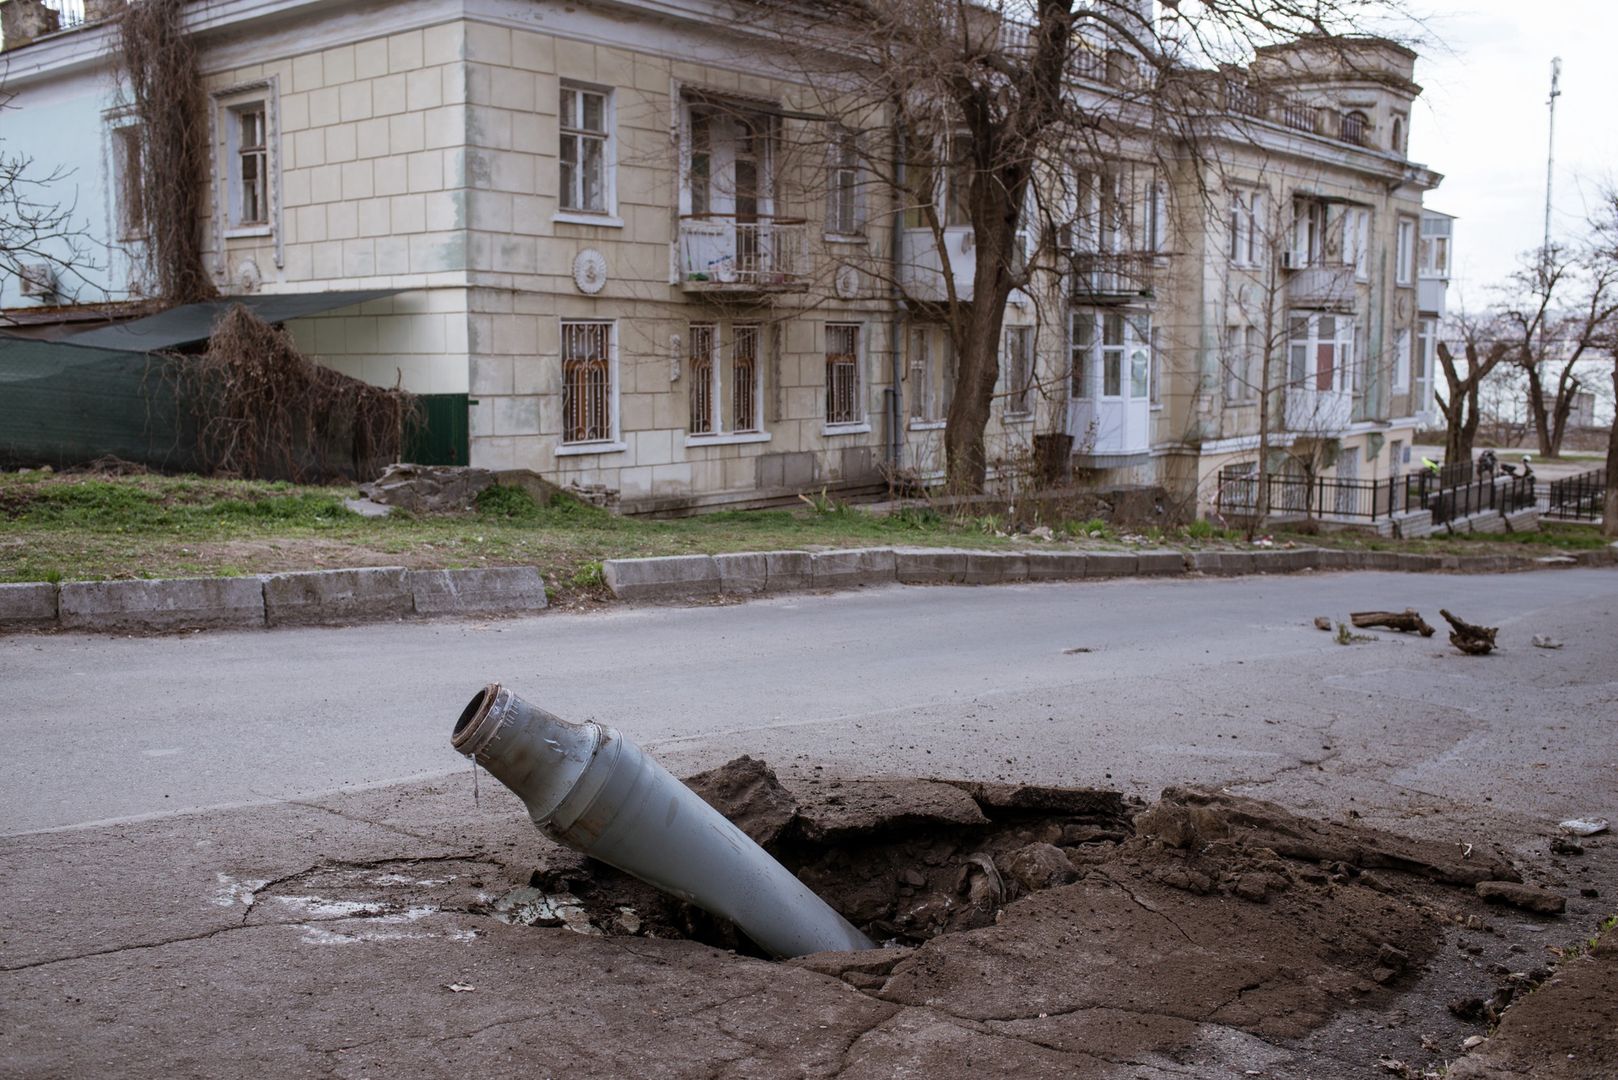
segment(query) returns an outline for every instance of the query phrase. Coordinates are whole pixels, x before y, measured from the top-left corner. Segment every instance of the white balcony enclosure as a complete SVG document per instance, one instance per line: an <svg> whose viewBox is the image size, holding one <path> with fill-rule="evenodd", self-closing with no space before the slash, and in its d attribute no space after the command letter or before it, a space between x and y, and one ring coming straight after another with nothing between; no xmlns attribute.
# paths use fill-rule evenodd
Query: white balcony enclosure
<svg viewBox="0 0 1618 1080"><path fill-rule="evenodd" d="M949 297L949 288L945 274L952 278L957 300L968 301L972 299L975 274L974 230L969 226L949 226L943 229L943 247L947 256L947 265L933 231L928 228L908 228L903 231L899 273L901 284L907 296L914 300L925 302L945 302Z"/></svg>
<svg viewBox="0 0 1618 1080"><path fill-rule="evenodd" d="M1320 391L1299 387L1291 387L1286 391L1285 420L1287 430L1296 432L1327 433L1339 431L1348 426L1351 417L1352 395L1349 391Z"/></svg>
<svg viewBox="0 0 1618 1080"><path fill-rule="evenodd" d="M1420 312L1441 317L1446 315L1447 279L1423 276L1418 280L1417 293L1417 307Z"/></svg>
<svg viewBox="0 0 1618 1080"><path fill-rule="evenodd" d="M1353 266L1316 263L1298 266L1290 257L1286 264L1291 272L1286 284L1287 302L1292 308L1332 311L1353 311L1355 304L1355 271Z"/></svg>
<svg viewBox="0 0 1618 1080"><path fill-rule="evenodd" d="M807 224L803 219L760 218L744 220L732 215L707 214L682 216L679 232L677 264L681 287L688 292L723 293L762 293L803 291L808 287Z"/></svg>

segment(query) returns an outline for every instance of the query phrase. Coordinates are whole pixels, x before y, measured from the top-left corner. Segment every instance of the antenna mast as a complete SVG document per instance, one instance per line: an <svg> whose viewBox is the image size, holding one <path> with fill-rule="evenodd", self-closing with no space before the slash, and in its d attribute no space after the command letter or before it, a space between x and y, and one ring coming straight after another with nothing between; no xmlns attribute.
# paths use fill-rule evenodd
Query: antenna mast
<svg viewBox="0 0 1618 1080"><path fill-rule="evenodd" d="M1549 117L1549 131L1547 161L1547 175L1544 220L1544 232L1542 252L1542 263L1547 270L1550 259L1551 244L1552 199L1554 168L1554 127L1556 100L1561 94L1559 84L1562 62L1561 57L1555 57L1551 62L1551 81L1548 101Z"/></svg>

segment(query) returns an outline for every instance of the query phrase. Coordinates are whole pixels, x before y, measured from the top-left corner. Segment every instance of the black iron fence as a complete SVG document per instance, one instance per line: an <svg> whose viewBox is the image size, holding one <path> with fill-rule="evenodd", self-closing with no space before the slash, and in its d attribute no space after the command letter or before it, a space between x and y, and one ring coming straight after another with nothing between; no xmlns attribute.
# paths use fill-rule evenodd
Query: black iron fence
<svg viewBox="0 0 1618 1080"><path fill-rule="evenodd" d="M1269 513L1334 520L1375 522L1406 511L1428 510L1435 525L1489 510L1507 513L1536 506L1533 481L1526 477L1493 476L1473 470L1468 463L1376 481L1278 474L1267 476ZM1218 491L1217 506L1221 515L1241 517L1257 512L1258 477L1251 474L1226 478Z"/></svg>
<svg viewBox="0 0 1618 1080"><path fill-rule="evenodd" d="M1564 520L1595 521L1602 519L1607 481L1607 470L1603 468L1550 482L1548 501L1543 511L1549 516Z"/></svg>

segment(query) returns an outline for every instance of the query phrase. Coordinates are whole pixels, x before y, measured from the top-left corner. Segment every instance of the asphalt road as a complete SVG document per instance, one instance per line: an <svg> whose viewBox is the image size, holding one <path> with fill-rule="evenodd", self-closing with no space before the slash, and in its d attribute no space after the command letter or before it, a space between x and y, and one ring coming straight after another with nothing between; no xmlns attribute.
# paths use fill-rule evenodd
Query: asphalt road
<svg viewBox="0 0 1618 1080"><path fill-rule="evenodd" d="M1464 818L1471 806L1524 833L1575 812L1618 816L1618 572L1603 568L1488 576L1353 573L1222 580L1124 581L972 588L897 587L694 608L627 609L482 623L440 622L141 638L65 635L0 637L0 833L8 835L220 807L303 798L453 772L472 773L447 742L454 717L483 682L500 681L561 716L610 722L651 748L678 773L750 752L781 768L980 777L1123 787L1149 796L1169 783L1223 783L1302 807L1357 808L1368 818ZM1414 605L1436 624L1441 605L1472 621L1501 626L1502 650L1488 658L1463 658L1444 641L1391 634L1345 648L1311 625L1314 616ZM1536 632L1565 640L1559 651L1529 647Z"/></svg>

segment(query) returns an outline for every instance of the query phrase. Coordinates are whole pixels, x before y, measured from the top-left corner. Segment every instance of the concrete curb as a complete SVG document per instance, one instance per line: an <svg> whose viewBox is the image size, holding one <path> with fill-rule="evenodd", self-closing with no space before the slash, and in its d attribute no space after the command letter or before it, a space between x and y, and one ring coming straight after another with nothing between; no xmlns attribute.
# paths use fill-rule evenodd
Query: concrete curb
<svg viewBox="0 0 1618 1080"><path fill-rule="evenodd" d="M1237 551L989 551L941 548L868 548L819 552L777 551L609 560L603 564L606 583L618 599L630 602L680 602L724 596L749 596L891 584L990 584L1176 575L1229 576L1332 570L1483 573L1618 565L1618 543L1568 556L1488 555L1467 556L1304 548ZM47 629L111 632L338 624L434 616L530 614L548 607L543 577L534 566L412 571L396 566L273 574L260 577L0 584L0 632Z"/></svg>

